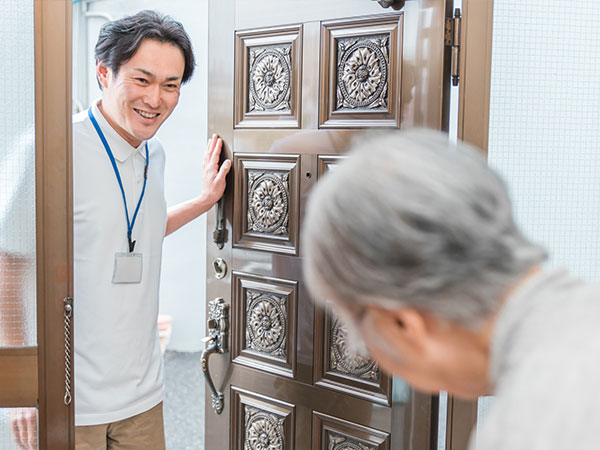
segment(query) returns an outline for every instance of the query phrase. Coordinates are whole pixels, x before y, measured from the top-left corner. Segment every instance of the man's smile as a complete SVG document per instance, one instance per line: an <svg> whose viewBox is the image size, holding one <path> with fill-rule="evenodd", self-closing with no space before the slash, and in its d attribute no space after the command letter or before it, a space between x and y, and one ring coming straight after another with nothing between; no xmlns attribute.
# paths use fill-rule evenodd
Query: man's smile
<svg viewBox="0 0 600 450"><path fill-rule="evenodd" d="M158 116L160 114L158 113L152 113L133 108L138 114L144 118L148 119L152 119Z"/></svg>

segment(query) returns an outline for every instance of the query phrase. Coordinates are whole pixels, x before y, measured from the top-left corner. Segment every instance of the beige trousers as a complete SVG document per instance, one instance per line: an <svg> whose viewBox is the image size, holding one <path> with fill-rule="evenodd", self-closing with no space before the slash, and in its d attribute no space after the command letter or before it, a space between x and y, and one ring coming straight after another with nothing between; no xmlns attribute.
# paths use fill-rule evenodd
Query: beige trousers
<svg viewBox="0 0 600 450"><path fill-rule="evenodd" d="M75 450L165 450L164 426L163 421L163 406L162 402L150 410L120 421L106 424L87 426L75 426Z"/></svg>

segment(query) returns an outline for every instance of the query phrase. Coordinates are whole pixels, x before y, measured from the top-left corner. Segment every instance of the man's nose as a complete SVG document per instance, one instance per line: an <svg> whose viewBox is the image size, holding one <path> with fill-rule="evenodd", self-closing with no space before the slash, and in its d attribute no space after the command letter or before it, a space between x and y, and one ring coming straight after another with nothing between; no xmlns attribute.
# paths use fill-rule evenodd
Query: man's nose
<svg viewBox="0 0 600 450"><path fill-rule="evenodd" d="M159 84L151 84L146 90L144 100L145 103L152 108L157 108L160 104L161 96L161 92Z"/></svg>

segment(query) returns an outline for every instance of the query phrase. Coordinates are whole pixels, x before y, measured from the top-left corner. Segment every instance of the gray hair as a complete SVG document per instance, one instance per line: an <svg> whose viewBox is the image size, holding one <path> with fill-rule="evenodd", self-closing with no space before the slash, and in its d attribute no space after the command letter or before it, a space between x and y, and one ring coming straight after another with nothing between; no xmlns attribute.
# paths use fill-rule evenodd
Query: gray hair
<svg viewBox="0 0 600 450"><path fill-rule="evenodd" d="M455 145L443 133L421 130L390 132L367 135L354 143L350 156L316 186L310 200L302 237L305 278L316 301L332 300L351 307L373 303L389 308L405 306L434 313L438 317L474 327L497 311L508 290L532 267L546 258L546 252L528 240L516 226L506 188L499 176L487 167L485 159L473 148L463 143Z"/></svg>

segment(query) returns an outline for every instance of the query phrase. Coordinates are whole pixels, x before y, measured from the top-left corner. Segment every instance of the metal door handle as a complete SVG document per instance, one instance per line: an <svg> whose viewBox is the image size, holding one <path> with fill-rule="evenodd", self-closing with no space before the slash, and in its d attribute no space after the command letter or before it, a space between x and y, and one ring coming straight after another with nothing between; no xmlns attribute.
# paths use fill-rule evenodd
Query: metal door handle
<svg viewBox="0 0 600 450"><path fill-rule="evenodd" d="M218 353L217 345L216 341L210 339L209 341L210 343L208 347L203 350L201 357L201 367L207 383L211 391L212 395L212 406L216 413L217 414L221 414L224 404L224 394L218 391L215 387L210 374L209 365L209 358L211 354Z"/></svg>
<svg viewBox="0 0 600 450"><path fill-rule="evenodd" d="M226 230L225 227L225 222L224 205L225 201L224 196L219 199L217 203L217 211L216 224L215 229L213 233L213 240L219 249L224 248Z"/></svg>
<svg viewBox="0 0 600 450"><path fill-rule="evenodd" d="M404 5L405 4L405 0L373 0L376 1L384 8L392 7L392 9L397 10L401 9Z"/></svg>
<svg viewBox="0 0 600 450"><path fill-rule="evenodd" d="M229 322L229 305L225 303L224 298L217 298L209 302L209 319L207 323L209 335L203 340L207 342L207 346L203 351L201 357L201 367L207 383L212 393L212 407L218 415L223 411L224 401L224 394L216 389L209 370L209 356L216 353L222 354L228 352Z"/></svg>

